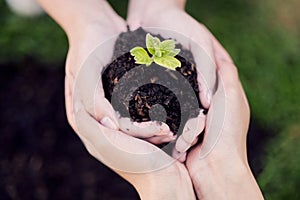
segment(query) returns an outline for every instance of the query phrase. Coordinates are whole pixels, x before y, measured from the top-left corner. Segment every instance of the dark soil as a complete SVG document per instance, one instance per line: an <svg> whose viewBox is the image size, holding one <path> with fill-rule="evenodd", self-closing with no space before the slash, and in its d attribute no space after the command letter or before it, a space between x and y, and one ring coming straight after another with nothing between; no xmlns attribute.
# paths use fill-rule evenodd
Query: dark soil
<svg viewBox="0 0 300 200"><path fill-rule="evenodd" d="M153 121L155 120L165 122L175 134L181 133L185 123L190 118L196 117L199 113L200 109L203 109L199 97L199 90L197 80L197 73L195 68L195 64L192 53L184 48L179 43L175 47L181 49L181 53L175 57L181 61L182 67L178 68L174 71L168 70L153 63L149 68L143 65L136 64L134 58L130 55L129 50L137 46L145 47L146 32L141 28L134 31L130 31L120 34L115 44L113 60L105 69L102 75L102 80L106 98L111 102L115 110L119 112L122 117L130 117L133 121L140 122ZM161 41L169 38L163 38L159 35L152 35L159 37ZM191 87L193 92L187 92L187 87ZM160 105L165 111L158 109L156 105ZM152 110L156 107L155 112ZM165 115L165 119L161 118ZM150 113L152 113L150 118Z"/></svg>

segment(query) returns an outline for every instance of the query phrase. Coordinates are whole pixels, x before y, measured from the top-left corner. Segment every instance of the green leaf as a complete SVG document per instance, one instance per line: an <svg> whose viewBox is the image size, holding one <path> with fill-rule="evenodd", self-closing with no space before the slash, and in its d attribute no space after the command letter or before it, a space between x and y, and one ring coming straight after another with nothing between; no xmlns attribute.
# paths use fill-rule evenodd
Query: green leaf
<svg viewBox="0 0 300 200"><path fill-rule="evenodd" d="M159 46L161 50L168 51L173 50L175 47L175 41L173 40L163 40L165 41L161 42Z"/></svg>
<svg viewBox="0 0 300 200"><path fill-rule="evenodd" d="M155 52L154 56L157 57L162 57L162 52L160 48L155 48Z"/></svg>
<svg viewBox="0 0 300 200"><path fill-rule="evenodd" d="M161 42L160 42L159 38L155 37L154 37L149 33L147 33L146 38L146 44L147 50L148 50L150 54L154 55L155 53L155 49L158 48L159 48Z"/></svg>
<svg viewBox="0 0 300 200"><path fill-rule="evenodd" d="M182 50L178 49L175 49L171 50L167 52L166 53L167 56L172 56L173 57L177 55L178 55L178 53Z"/></svg>
<svg viewBox="0 0 300 200"><path fill-rule="evenodd" d="M156 48L160 48L160 44L161 42L159 38L158 37L154 37L154 47Z"/></svg>
<svg viewBox="0 0 300 200"><path fill-rule="evenodd" d="M150 54L154 55L155 54L154 39L154 38L151 34L147 33L146 38L146 44L147 50L148 50Z"/></svg>
<svg viewBox="0 0 300 200"><path fill-rule="evenodd" d="M164 56L162 57L154 57L154 62L159 65L169 69L174 70L178 67L181 67L181 62L177 59L171 56Z"/></svg>
<svg viewBox="0 0 300 200"><path fill-rule="evenodd" d="M134 63L139 64L146 64L146 66L152 65L151 64L153 61L149 56L147 52L144 48L140 47L136 47L132 49L131 48L130 52L132 56L134 56L135 61L137 61Z"/></svg>

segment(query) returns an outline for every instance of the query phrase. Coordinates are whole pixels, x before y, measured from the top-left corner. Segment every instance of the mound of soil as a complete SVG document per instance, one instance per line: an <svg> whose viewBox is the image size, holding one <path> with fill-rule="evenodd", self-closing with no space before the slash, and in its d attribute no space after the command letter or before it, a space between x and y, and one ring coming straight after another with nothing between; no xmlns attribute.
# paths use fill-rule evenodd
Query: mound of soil
<svg viewBox="0 0 300 200"><path fill-rule="evenodd" d="M195 64L192 53L188 50L184 49L179 43L175 47L182 50L176 57L181 63L181 68L176 68L176 71L169 70L155 64L152 64L149 68L142 65L136 64L134 58L128 51L137 46L145 46L145 40L147 32L141 28L134 31L130 31L120 34L115 44L113 57L113 61L107 65L102 74L102 80L105 96L112 104L115 110L119 112L122 117L130 117L133 121L140 122L153 121L155 120L165 122L175 134L181 133L185 123L190 118L196 117L199 113L200 109L203 109L199 97L199 91L197 79L197 73ZM165 110L166 119L161 119L164 113L158 109L151 111L160 104ZM162 41L169 38L164 38L159 35L154 35ZM188 92L188 86L192 88L193 92ZM144 85L140 83L145 83ZM150 118L150 113L152 113Z"/></svg>

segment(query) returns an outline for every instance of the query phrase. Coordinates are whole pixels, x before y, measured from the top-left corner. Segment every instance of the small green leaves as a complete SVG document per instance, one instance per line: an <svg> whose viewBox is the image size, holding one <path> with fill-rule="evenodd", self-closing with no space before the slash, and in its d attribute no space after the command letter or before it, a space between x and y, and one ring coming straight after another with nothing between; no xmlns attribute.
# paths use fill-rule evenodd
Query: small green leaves
<svg viewBox="0 0 300 200"><path fill-rule="evenodd" d="M169 51L175 49L175 41L171 40L166 40L162 42L161 42L159 46L160 47L162 51Z"/></svg>
<svg viewBox="0 0 300 200"><path fill-rule="evenodd" d="M158 47L157 42L158 44L160 43L159 39L157 38L159 40L154 40L156 39L150 34L147 34L146 37L146 46L150 54L153 54L151 55L155 54L155 47Z"/></svg>
<svg viewBox="0 0 300 200"><path fill-rule="evenodd" d="M148 52L153 56L151 57L150 57L145 49L141 47L137 47L133 48L130 52L133 57L134 55L134 58L137 64L144 64L147 66L151 65L153 61L157 64L161 66L169 69L174 70L178 67L181 67L181 62L177 59L175 57L180 51L180 49L175 49L175 41L173 40L165 40L161 42L158 37L153 37L149 32L146 36L146 45Z"/></svg>
<svg viewBox="0 0 300 200"><path fill-rule="evenodd" d="M173 57L177 55L180 51L180 49L174 49L170 51L165 55L170 56L172 56Z"/></svg>
<svg viewBox="0 0 300 200"><path fill-rule="evenodd" d="M177 59L171 56L165 56L163 57L154 57L154 62L157 64L169 69L174 70L178 67L181 67L181 62Z"/></svg>
<svg viewBox="0 0 300 200"><path fill-rule="evenodd" d="M153 61L149 56L147 52L144 48L140 47L136 47L132 49L131 50L130 52L133 57L134 55L134 58L137 64L146 64L146 66L152 65L151 64Z"/></svg>

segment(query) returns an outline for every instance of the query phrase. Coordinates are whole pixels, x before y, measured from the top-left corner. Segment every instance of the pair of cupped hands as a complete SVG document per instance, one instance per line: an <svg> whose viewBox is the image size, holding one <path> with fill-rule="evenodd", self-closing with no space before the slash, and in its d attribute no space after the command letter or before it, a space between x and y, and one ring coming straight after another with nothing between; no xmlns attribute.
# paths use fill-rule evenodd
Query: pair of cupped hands
<svg viewBox="0 0 300 200"><path fill-rule="evenodd" d="M127 21L118 16L106 1L102 1L98 7L99 11L96 18L91 14L86 20L82 19L84 26L79 29L71 30L67 33L70 45L66 65L65 91L67 115L70 124L83 142L90 154L111 168L134 186L143 199L155 199L160 195L174 199L173 187L181 191L176 197L182 199L194 199L193 187L198 197L205 195L201 186L206 181L211 182L212 173L228 176L232 170L241 166L249 172L246 153L246 138L250 116L248 103L238 77L237 70L228 54L207 28L195 20L185 12L183 3L170 3L170 1L154 1L145 5L145 1L130 1ZM194 41L204 50L211 59L213 64L210 69L206 70L205 79L201 70L208 66L197 66L201 103L208 111L207 115L200 114L197 118L191 119L186 123L183 134L178 138L171 133L167 125L150 122L140 124L128 122L124 125L123 121L117 117L111 104L105 99L103 88L97 90L95 110L91 110L89 106L83 101L84 97L77 96L73 94L77 76L83 64L93 50L99 45L103 43L114 35L127 31L127 25L132 30L142 27L154 27L171 30L182 34ZM175 140L177 138L173 158L154 145ZM198 136L205 129L203 143L194 146ZM217 125L213 120L218 113L223 116L221 126ZM123 126L130 126L130 132L124 133ZM183 153L190 148L189 153Z"/></svg>

